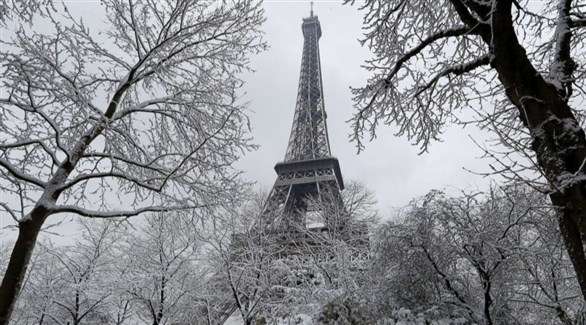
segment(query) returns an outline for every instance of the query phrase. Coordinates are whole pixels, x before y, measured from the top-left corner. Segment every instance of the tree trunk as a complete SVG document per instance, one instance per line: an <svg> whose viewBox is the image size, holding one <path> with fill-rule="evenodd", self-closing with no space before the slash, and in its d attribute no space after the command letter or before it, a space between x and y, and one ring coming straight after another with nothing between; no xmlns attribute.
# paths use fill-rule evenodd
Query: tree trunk
<svg viewBox="0 0 586 325"><path fill-rule="evenodd" d="M101 120L83 134L68 153L68 157L64 160L48 182L41 197L31 212L26 215L23 222L19 222L19 235L12 252L8 266L0 287L0 325L7 325L20 291L29 261L36 243L37 238L43 224L50 213L46 206L38 203L45 202L56 203L63 189L58 187L64 184L88 147L104 130L108 125L107 121L111 119L118 107L118 103L124 96L138 67L135 67L129 74L126 81L120 86L108 104L108 108Z"/></svg>
<svg viewBox="0 0 586 325"><path fill-rule="evenodd" d="M30 259L42 226L49 212L44 207L36 206L27 216L27 220L18 224L19 232L17 240L14 245L7 268L0 287L0 325L5 325L9 324L10 318L25 277Z"/></svg>
<svg viewBox="0 0 586 325"><path fill-rule="evenodd" d="M563 325L573 325L574 323L569 316L565 311L559 304L555 309L558 317Z"/></svg>
<svg viewBox="0 0 586 325"><path fill-rule="evenodd" d="M490 277L485 275L481 275L482 279L482 284L484 291L484 306L483 310L485 321L487 325L492 325L493 323L491 315L491 307L493 302L491 294L491 281Z"/></svg>
<svg viewBox="0 0 586 325"><path fill-rule="evenodd" d="M75 309L74 314L73 325L79 325L80 321L79 315L80 305L80 296L79 291L80 290L76 289L75 298ZM80 280L81 282L81 279Z"/></svg>
<svg viewBox="0 0 586 325"><path fill-rule="evenodd" d="M586 297L586 261L583 243L583 239L584 233L579 224L579 220L586 220L586 216L584 214L584 210L578 211L567 208L571 206L571 202L556 202L558 198L552 198L552 200L556 205L565 203L564 208L559 210L558 220L560 231L564 241L565 246L574 268L578 281L580 285L583 297Z"/></svg>
<svg viewBox="0 0 586 325"><path fill-rule="evenodd" d="M550 198L557 210L560 228L566 248L573 264L583 296L586 300L586 258L583 245L586 234L586 136L575 116L560 92L554 85L544 79L531 63L524 48L519 42L513 26L512 15L512 1L497 1L493 9L491 22L492 30L490 34L481 34L485 42L490 46L492 55L491 66L495 69L508 97L518 110L520 119L532 136L532 148L536 155L537 162L551 188Z"/></svg>
<svg viewBox="0 0 586 325"><path fill-rule="evenodd" d="M52 177L47 183L44 192L38 201L36 206L25 216L24 221L19 222L19 235L12 251L8 266L4 275L0 289L0 325L6 325L9 321L22 286L22 282L26 273L27 267L34 249L38 235L44 222L51 212L46 206L42 204L44 202L52 204L56 203L64 189L58 187L64 184L87 148L96 137L100 135L107 125L106 121L101 121L85 133L75 144L69 154L68 159L64 160ZM114 112L118 102L113 102L116 104L110 104L106 118L110 119ZM123 95L118 93L114 96L119 99Z"/></svg>

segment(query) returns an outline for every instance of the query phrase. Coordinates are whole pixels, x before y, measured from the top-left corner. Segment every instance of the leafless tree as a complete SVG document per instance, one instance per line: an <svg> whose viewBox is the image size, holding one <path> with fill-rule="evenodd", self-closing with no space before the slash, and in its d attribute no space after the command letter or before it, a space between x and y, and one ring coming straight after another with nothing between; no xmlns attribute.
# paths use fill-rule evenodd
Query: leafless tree
<svg viewBox="0 0 586 325"><path fill-rule="evenodd" d="M109 222L95 222L80 221L80 227L81 237L72 245L53 246L50 242L45 242L35 253L20 296L12 322L18 324L97 324L109 321L110 313L110 299L115 293L113 282L116 278L112 250L113 243L117 240L115 223Z"/></svg>
<svg viewBox="0 0 586 325"><path fill-rule="evenodd" d="M158 213L147 216L144 226L137 226L138 230L128 227L124 242L120 243L119 256L126 261L120 263L123 270L121 287L128 293L134 306L135 313L142 323L157 325L172 323L191 323L197 320L192 318L194 306L192 302L202 287L204 275L201 268L198 264L199 247L198 242L193 234L191 216L184 213L179 215L176 211L175 216L168 213Z"/></svg>
<svg viewBox="0 0 586 325"><path fill-rule="evenodd" d="M530 227L526 227L523 244L519 248L515 270L510 285L514 292L511 298L515 308L533 316L533 322L545 319L558 319L560 323L565 325L580 324L579 320L583 315L580 291L575 279L573 270L557 228L555 219L550 216L552 212L534 216Z"/></svg>
<svg viewBox="0 0 586 325"><path fill-rule="evenodd" d="M24 287L12 318L13 324L33 324L38 325L51 324L56 317L53 313L54 304L53 303L55 297L59 296L63 284L62 272L63 268L59 261L52 255L48 252L56 249L49 242L37 249L34 255L26 278Z"/></svg>
<svg viewBox="0 0 586 325"><path fill-rule="evenodd" d="M108 252L116 241L114 223L91 224L87 222L79 222L82 227L82 238L74 245L46 251L59 263L61 274L57 277L60 283L59 294L54 296L51 302L54 306L52 309L61 316L57 318L53 316L53 321L57 324L81 325L86 319L103 320L107 314L105 310L108 300L112 293L108 282L113 275L110 269L112 262L112 254ZM34 277L43 276L36 271L31 275Z"/></svg>
<svg viewBox="0 0 586 325"><path fill-rule="evenodd" d="M299 224L292 223L284 232L276 231L263 232L251 225L256 225L254 218L260 217L264 200L256 200L255 209L244 214L254 217L246 223L249 227L241 227L237 237L242 244L242 255L233 260L242 271L250 272L254 269L259 276L260 293L263 293L259 314L266 320L278 322L287 319L293 319L300 314L314 314L319 306L342 295L351 294L361 289L368 258L368 230L377 219L376 204L373 193L359 182L347 182L346 188L339 197L335 191L329 191L323 187L322 197L308 196L303 206L308 209L297 213L304 217Z"/></svg>
<svg viewBox="0 0 586 325"><path fill-rule="evenodd" d="M277 284L279 275L276 271L275 263L279 255L284 250L275 241L273 237L254 226L259 221L266 198L263 194L250 195L248 200L243 201L241 206L237 210L225 211L224 217L211 227L206 236L210 249L211 262L217 271L210 281L210 288L214 288L217 293L214 304L219 318L230 316L234 311L238 311L245 324L252 324L266 307L270 299L275 299L276 295L270 296L273 292L273 286Z"/></svg>
<svg viewBox="0 0 586 325"><path fill-rule="evenodd" d="M279 275L276 271L275 263L276 263L277 248L268 243L269 238L259 238L258 234L253 237L246 237L241 235L239 241L240 245L246 245L242 250L224 261L223 271L226 278L226 282L232 295L233 301L246 325L252 325L269 302L273 304L279 303L274 299L278 298L274 293L274 286L279 283ZM242 238L246 238L243 242Z"/></svg>
<svg viewBox="0 0 586 325"><path fill-rule="evenodd" d="M366 269L369 250L369 229L373 228L378 219L378 213L376 209L377 202L372 192L366 188L364 184L356 181L349 181L341 195L340 201L333 197L328 197L331 193L325 193L325 197L320 200L315 198L308 198L307 205L317 211L313 214L308 214L305 227L298 230L309 240L299 241L298 245L303 246L302 250L309 253L307 257L315 269L322 273L327 283L321 287L336 291L352 292L358 290L361 285L362 272Z"/></svg>
<svg viewBox="0 0 586 325"><path fill-rule="evenodd" d="M160 213L146 216L144 222L128 223L115 223L110 220L104 221L100 220L82 221L82 238L73 245L61 246L43 245L36 252L12 321L16 324L45 324L49 325L68 324L131 324L139 322L156 324L185 323L198 320L192 304L201 288L205 275L201 265L206 265L206 261L200 259L197 241L191 230L193 225L191 215L173 215Z"/></svg>
<svg viewBox="0 0 586 325"><path fill-rule="evenodd" d="M129 321L134 317L134 312L132 304L132 299L131 295L126 293L118 292L118 294L114 296L110 303L112 324L117 325L121 325L125 324Z"/></svg>
<svg viewBox="0 0 586 325"><path fill-rule="evenodd" d="M0 47L1 72L0 116L0 217L13 219L18 228L18 235L0 287L0 324L8 323L39 233L48 218L58 213L70 213L93 218L129 217L150 211L183 210L214 206L237 199L242 188L232 164L242 152L251 148L245 107L239 103L237 93L242 84L238 74L248 68L248 56L265 48L259 29L264 12L254 0L204 1L106 0L96 11L104 13L104 28L89 28L80 17L61 5L55 11L42 8L44 2L32 1L44 15L32 21L32 28L23 28L19 21L21 15L3 15L6 22Z"/></svg>
<svg viewBox="0 0 586 325"><path fill-rule="evenodd" d="M542 243L535 226L536 221L549 217L551 212L543 195L523 186L514 186L500 189L494 188L487 193L464 194L460 197L449 197L438 191L433 191L421 199L412 202L401 221L392 223L382 228L385 232L375 251L375 266L382 267L382 271L390 274L390 280L387 284L395 294L394 300L411 308L423 308L438 304L445 315L457 315L477 324L526 324L531 322L525 319L532 314L519 312L515 290L526 292L535 282L530 280L530 273L523 272L522 261L531 256L538 242ZM559 275L564 273L556 266L553 272ZM570 283L576 279L571 277L566 280ZM570 289L563 294L573 294Z"/></svg>
<svg viewBox="0 0 586 325"><path fill-rule="evenodd" d="M558 208L561 233L581 286L582 294L586 298L586 258L583 245L586 234L586 138L581 124L583 113L579 108L584 99L584 28L586 24L583 1L559 0L546 2L503 0L444 0L438 1L368 0L359 6L364 12L365 37L362 41L375 55L366 64L371 76L366 85L353 91L357 110L352 120L355 139L362 148L361 139L366 131L373 138L379 124L396 124L398 135L405 135L426 152L432 141L439 139L442 131L448 123L474 124L495 132L497 144L505 146L497 150L487 149L487 154L495 160L493 170L506 177L530 179L544 184L552 202Z"/></svg>

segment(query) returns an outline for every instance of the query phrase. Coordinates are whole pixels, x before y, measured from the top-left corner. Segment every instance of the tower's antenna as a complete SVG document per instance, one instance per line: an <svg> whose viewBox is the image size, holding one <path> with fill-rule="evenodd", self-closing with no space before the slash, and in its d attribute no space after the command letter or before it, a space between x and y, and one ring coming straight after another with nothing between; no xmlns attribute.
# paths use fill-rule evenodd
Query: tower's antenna
<svg viewBox="0 0 586 325"><path fill-rule="evenodd" d="M310 1L310 17L313 17L313 8L314 2L312 1Z"/></svg>

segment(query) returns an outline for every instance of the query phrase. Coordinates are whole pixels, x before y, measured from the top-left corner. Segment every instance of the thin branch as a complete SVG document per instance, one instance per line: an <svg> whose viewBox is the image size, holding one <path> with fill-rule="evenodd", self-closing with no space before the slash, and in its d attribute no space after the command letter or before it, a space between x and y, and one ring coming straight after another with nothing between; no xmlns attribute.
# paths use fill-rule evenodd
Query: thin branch
<svg viewBox="0 0 586 325"><path fill-rule="evenodd" d="M448 67L436 74L427 84L423 86L415 93L413 97L417 97L423 92L436 84L440 78L450 75L458 76L472 71L482 66L490 64L490 54L486 54L478 58L464 63Z"/></svg>
<svg viewBox="0 0 586 325"><path fill-rule="evenodd" d="M15 213L10 208L8 205L2 202L0 202L0 205L5 211L9 213L15 222L19 223L19 220Z"/></svg>

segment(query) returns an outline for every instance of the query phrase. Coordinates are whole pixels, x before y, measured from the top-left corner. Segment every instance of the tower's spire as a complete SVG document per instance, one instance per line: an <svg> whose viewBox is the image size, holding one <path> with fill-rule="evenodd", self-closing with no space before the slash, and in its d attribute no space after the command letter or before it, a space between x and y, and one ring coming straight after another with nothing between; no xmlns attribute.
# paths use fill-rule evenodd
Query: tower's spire
<svg viewBox="0 0 586 325"><path fill-rule="evenodd" d="M319 50L319 40L322 34L318 16L303 18L302 29L304 39L297 99L293 123L285 159L285 161L298 161L331 157L326 121L326 115L323 98L323 91Z"/></svg>
<svg viewBox="0 0 586 325"><path fill-rule="evenodd" d="M314 3L312 0L310 3L310 17L313 17L313 7Z"/></svg>

